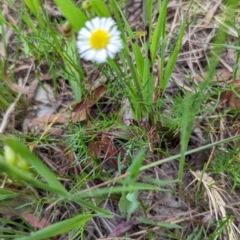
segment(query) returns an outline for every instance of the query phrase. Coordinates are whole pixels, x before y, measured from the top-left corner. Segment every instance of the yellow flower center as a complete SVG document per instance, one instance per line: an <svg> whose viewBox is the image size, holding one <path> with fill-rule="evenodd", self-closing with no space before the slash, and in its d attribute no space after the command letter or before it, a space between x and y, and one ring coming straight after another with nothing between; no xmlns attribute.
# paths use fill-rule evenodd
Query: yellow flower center
<svg viewBox="0 0 240 240"><path fill-rule="evenodd" d="M105 48L107 45L109 41L109 36L108 32L107 32L104 30L97 30L93 32L90 38L90 46L94 49L98 49L96 50L103 48Z"/></svg>

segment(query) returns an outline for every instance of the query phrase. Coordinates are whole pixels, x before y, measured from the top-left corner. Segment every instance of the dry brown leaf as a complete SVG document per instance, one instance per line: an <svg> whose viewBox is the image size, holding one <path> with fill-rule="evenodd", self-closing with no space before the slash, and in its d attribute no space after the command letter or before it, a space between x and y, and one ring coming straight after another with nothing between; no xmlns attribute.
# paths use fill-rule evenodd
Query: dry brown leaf
<svg viewBox="0 0 240 240"><path fill-rule="evenodd" d="M14 91L22 94L34 94L34 92L31 92L32 90L27 89L16 84L12 82L9 78L7 72L6 65L4 62L3 67L3 73L4 79L9 87Z"/></svg>
<svg viewBox="0 0 240 240"><path fill-rule="evenodd" d="M229 81L231 79L232 75L232 73L226 70L222 69L218 69L218 71L217 69L215 75L212 80L214 82L221 82L225 83ZM197 82L201 82L206 81L204 80L208 77L208 73L207 72L205 73L201 76L199 75L195 75L194 78Z"/></svg>
<svg viewBox="0 0 240 240"><path fill-rule="evenodd" d="M136 225L140 223L136 220L131 220L127 222L123 222L125 221L119 223L112 232L109 237L114 238L120 237L120 236L124 234L129 230L131 229Z"/></svg>
<svg viewBox="0 0 240 240"><path fill-rule="evenodd" d="M38 80L36 79L32 81L28 89L30 93L28 94L26 98L27 98L27 102L30 103L31 103L32 100L35 94L35 92L38 86Z"/></svg>
<svg viewBox="0 0 240 240"><path fill-rule="evenodd" d="M96 89L93 95L94 96L90 95L89 96L86 100L79 103L75 106L72 113L68 112L61 113L55 114L49 114L29 120L27 124L38 126L40 129L47 128L46 124L65 124L69 122L73 122L74 123L86 120L87 116L87 110L97 102L102 96L105 93L106 89L104 86L101 86L97 88ZM58 132L61 130L52 128L49 127L49 130L53 130L50 132L54 132L56 134L60 134L63 132Z"/></svg>
<svg viewBox="0 0 240 240"><path fill-rule="evenodd" d="M76 104L73 110L73 112L81 112L82 110L87 109L93 106L103 95L106 92L106 88L104 86L100 86L96 88L93 94L89 94L89 95L85 101L81 101L80 103Z"/></svg>
<svg viewBox="0 0 240 240"><path fill-rule="evenodd" d="M234 86L234 91L230 90L223 92L220 97L220 103L223 107L227 107L233 110L240 110L240 98L236 95L239 94L240 94L240 79L238 79L234 81L234 83L229 84L232 86Z"/></svg>
<svg viewBox="0 0 240 240"><path fill-rule="evenodd" d="M68 160L69 166L71 166L73 162L74 158L74 156L72 152L73 151L68 150L70 149L65 146L60 144L58 144L59 149L60 149L64 156L66 156L66 157Z"/></svg>
<svg viewBox="0 0 240 240"><path fill-rule="evenodd" d="M46 124L51 123L64 124L69 122L73 122L74 123L79 122L85 120L87 115L86 112L87 111L81 111L83 112L75 113L76 112L72 113L68 112L55 114L50 114L37 118L35 118L29 121L33 124L40 124L38 123Z"/></svg>
<svg viewBox="0 0 240 240"><path fill-rule="evenodd" d="M119 154L119 150L114 144L113 139L114 137L104 133L102 134L100 136L100 134L94 139L90 142L89 141L88 147L89 151L93 157L97 159L101 157L101 154L105 155L104 156L104 162L102 163L104 168L109 169L113 168L117 168L117 163L116 159L118 152Z"/></svg>
<svg viewBox="0 0 240 240"><path fill-rule="evenodd" d="M92 156L93 157L96 159L98 159L100 157L101 151L101 142L98 138L97 136L96 138L89 142L88 147L88 149L90 153Z"/></svg>
<svg viewBox="0 0 240 240"><path fill-rule="evenodd" d="M28 214L23 214L22 217L33 227L37 229L44 229L42 228L52 225L44 218L43 217L40 221L34 214L30 213L26 213Z"/></svg>
<svg viewBox="0 0 240 240"><path fill-rule="evenodd" d="M103 166L107 168L117 168L117 157L116 159L118 152L119 152L117 147L115 146L113 141L113 137L111 137L106 134L102 134L101 139L101 149L104 153L105 155L104 159L106 160L103 162Z"/></svg>

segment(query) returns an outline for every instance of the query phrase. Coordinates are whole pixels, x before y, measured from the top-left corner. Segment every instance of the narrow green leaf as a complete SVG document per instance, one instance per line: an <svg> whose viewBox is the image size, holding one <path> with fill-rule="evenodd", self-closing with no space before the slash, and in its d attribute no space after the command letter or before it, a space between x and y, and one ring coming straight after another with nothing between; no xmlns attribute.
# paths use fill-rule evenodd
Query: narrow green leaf
<svg viewBox="0 0 240 240"><path fill-rule="evenodd" d="M41 182L35 179L31 174L31 173L23 171L16 167L6 163L7 162L2 159L0 159L0 171L3 172L7 173L8 175L13 177L19 180L22 180L27 182L33 185L34 186L47 191L53 192L60 195L61 196L68 196L66 195L66 191L64 188L64 191L55 187Z"/></svg>
<svg viewBox="0 0 240 240"><path fill-rule="evenodd" d="M141 78L142 80L143 78L143 74L144 64L144 60L143 55L138 44L136 43L132 43L132 45L135 61L136 59L136 64L138 72Z"/></svg>
<svg viewBox="0 0 240 240"><path fill-rule="evenodd" d="M83 12L78 8L77 8L71 0L53 0L63 13L75 31L77 31L84 26L87 19L87 18Z"/></svg>
<svg viewBox="0 0 240 240"><path fill-rule="evenodd" d="M44 19L42 14L41 13L41 8L40 1L38 0L25 0L25 3L27 6L29 8L36 18L38 22L38 24L40 28L44 28L45 24L44 26ZM31 25L31 21L33 20L29 19L30 21L29 20L28 24ZM25 13L25 17L26 19L26 15Z"/></svg>
<svg viewBox="0 0 240 240"><path fill-rule="evenodd" d="M168 0L164 0L159 10L159 15L155 30L153 35L151 47L150 48L151 52L151 56L152 62L155 62L155 60L157 53L159 44L165 39L165 30L166 20L167 8Z"/></svg>
<svg viewBox="0 0 240 240"><path fill-rule="evenodd" d="M126 193L141 190L159 190L159 187L148 184L135 182L131 181L128 185L113 187L110 188L112 189L106 188L102 188L96 189L89 191L84 191L77 194L77 197L81 199L86 198L92 197L96 197L103 196L109 194L109 192L113 194L114 193L121 193L125 192ZM124 184L125 184L125 182L121 182Z"/></svg>
<svg viewBox="0 0 240 240"><path fill-rule="evenodd" d="M44 228L38 231L31 233L31 235L18 238L15 239L17 240L35 240L48 239L55 236L68 232L75 229L83 228L86 223L87 222L92 219L95 215L87 214L89 215L79 215L70 219L60 222Z"/></svg>
<svg viewBox="0 0 240 240"><path fill-rule="evenodd" d="M98 16L103 17L110 17L111 15L107 7L102 0L91 0L92 7L95 12L96 12Z"/></svg>
<svg viewBox="0 0 240 240"><path fill-rule="evenodd" d="M40 7L39 0L25 0L25 3L27 6L36 17L38 17L38 16L40 12Z"/></svg>
<svg viewBox="0 0 240 240"><path fill-rule="evenodd" d="M76 39L74 35L73 34L69 40L68 38L68 41L66 45L64 47L64 55L66 55L66 56L64 59L63 58L66 71L69 75L68 79L76 101L78 102L81 100L82 94L82 83L81 85L82 78L80 74L78 73L81 67L80 65L78 70L73 66L72 61L75 63L79 62L78 59L78 52L76 48ZM71 61L68 61L68 59L71 59Z"/></svg>
<svg viewBox="0 0 240 240"><path fill-rule="evenodd" d="M137 191L133 191L135 192L129 193L126 195L126 199L128 200L129 204L128 206L127 221L129 221L131 217L131 214L135 212L137 209L139 205L139 203L137 199Z"/></svg>
<svg viewBox="0 0 240 240"><path fill-rule="evenodd" d="M150 62L148 58L146 57L144 60L143 78L142 87L142 93L146 109L148 106L152 107L152 103L154 88L154 79L153 75L150 71ZM149 109L148 111L147 109L146 114L149 113ZM148 117L146 115L144 116Z"/></svg>
<svg viewBox="0 0 240 240"><path fill-rule="evenodd" d="M64 192L62 188L60 189L56 187L43 183L37 180L29 173L21 170L16 167L6 163L3 159L0 158L0 171L7 173L8 175L13 177L19 180L22 180L29 183L36 187L56 194L65 199L70 200L68 201L73 201L79 204L97 212L105 215L106 217L111 216L111 213L92 204L86 201L85 201L78 197L69 193L64 189Z"/></svg>
<svg viewBox="0 0 240 240"><path fill-rule="evenodd" d="M172 73L176 63L180 49L182 45L182 40L186 26L185 21L183 21L185 22L181 25L179 34L175 47L171 56L169 60L165 69L164 76L164 80L162 81L160 81L160 88L164 90L166 88Z"/></svg>
<svg viewBox="0 0 240 240"><path fill-rule="evenodd" d="M134 179L138 177L139 170L142 164L144 158L146 154L146 152L148 149L149 148L145 147L144 148L139 151L139 152L135 157L131 165L127 171L128 172L130 173L130 179Z"/></svg>
<svg viewBox="0 0 240 240"><path fill-rule="evenodd" d="M135 191L127 194L123 193L120 199L118 206L121 213L126 219L127 217L127 221L129 221L132 213L138 208L139 204L137 198L137 192Z"/></svg>
<svg viewBox="0 0 240 240"><path fill-rule="evenodd" d="M155 222L143 217L137 217L137 219L138 221L143 223L146 224L150 225L157 226L169 229L182 229L182 227L176 224L169 223L165 223Z"/></svg>
<svg viewBox="0 0 240 240"><path fill-rule="evenodd" d="M4 189L0 189L0 201L11 198L14 198L21 195L18 193L16 193L9 191L9 193L8 193L4 191L1 190L5 190Z"/></svg>
<svg viewBox="0 0 240 240"><path fill-rule="evenodd" d="M32 31L35 32L37 31L37 29L34 25L31 18L30 17L27 11L26 10L22 16L22 18L23 20Z"/></svg>
<svg viewBox="0 0 240 240"><path fill-rule="evenodd" d="M8 145L24 159L31 164L42 177L47 181L49 185L60 190L64 192L66 192L66 190L63 186L58 180L50 169L45 165L44 165L42 161L32 153L29 150L26 146L14 139L10 138L3 138L3 141Z"/></svg>

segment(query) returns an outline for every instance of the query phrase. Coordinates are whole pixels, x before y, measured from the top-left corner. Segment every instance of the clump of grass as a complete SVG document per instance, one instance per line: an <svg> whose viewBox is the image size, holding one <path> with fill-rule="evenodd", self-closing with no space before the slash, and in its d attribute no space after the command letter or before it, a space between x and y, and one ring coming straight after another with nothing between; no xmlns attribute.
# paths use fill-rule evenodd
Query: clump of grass
<svg viewBox="0 0 240 240"><path fill-rule="evenodd" d="M204 115L208 108L205 103L216 92L211 87L211 82L218 64L223 47L238 49L238 47L224 45L227 37L226 28L217 31L208 67L208 77L192 91L178 89L180 93L171 95L167 92L173 71L177 66L178 55L181 50L187 27L187 15L177 25L178 31L174 30L174 42L169 39L167 32L168 1L142 1L144 32L139 39L127 20L126 14L122 7L123 1L110 0L108 4L101 0L92 0L81 4L90 4L86 12L69 0L54 0L55 4L60 8L64 16L54 22L49 17L40 1L32 1L26 0L21 8L20 16L21 24L17 26L1 17L1 25L6 24L15 32L18 43L18 55L33 58L37 65L41 65L41 61L47 60L50 73L54 76L59 75L67 81L67 87L71 89L74 99L73 105L65 107L63 103L59 114L67 109L72 109L77 112L78 106L86 106L89 102L94 101L91 108L87 107L85 120L75 124L70 117L61 128L65 131L61 140L45 136L45 132L32 139L26 135L21 136L24 145L10 136L1 136L2 143L10 147L15 154L26 161L31 169L22 169L17 165L7 163L2 152L0 159L2 181L0 191L3 200L8 199L15 200L25 194L16 191L16 186L29 190L27 204L37 206L36 215L42 215L47 205L52 202L55 208L63 211L69 208L67 214L58 218L52 217L52 224L35 231L25 220L25 213L17 212L23 223L18 224L3 217L4 228L1 237L24 239L45 239L57 236L65 237L68 232L71 239L83 238L85 234L93 238L116 237L118 227L123 218L129 224L140 224L147 227L145 233L148 238L163 236L167 239L176 239L188 235L187 239L197 239L209 237L215 239L223 234L233 226L231 218L224 211L223 218L219 219L217 214L209 213L216 221L210 228L196 224L189 230L181 219L172 220L172 215L161 222L153 218L148 220L147 215L153 206L145 206L141 194L146 193L154 199L159 192L166 192L170 195L187 185L183 180L186 173L186 156L236 140L238 136L208 143L189 151L189 142L197 121L196 116ZM113 16L120 31L124 48L114 59L109 59L102 65L92 64L93 73L97 72L96 83L89 82L88 74L84 70L87 64L79 58L76 46L76 35L88 19L96 16L105 17ZM58 144L64 144L64 153L69 162L69 169L75 167L75 171L68 175L61 175L45 165L41 160L26 147L32 148L45 143L45 150L58 148ZM232 177L233 184L232 191L239 185L239 177L235 169L238 167L236 149L232 150L227 149L223 157L220 149L212 165L206 165L206 170L218 175L223 172ZM6 84L2 83L2 98L0 98L0 108L3 112L15 100L16 94L8 96ZM192 172L199 182L203 184L209 196L210 210L213 204L210 194L218 188L213 184L205 186L206 179ZM226 5L225 19L224 23L231 25L231 16L238 1L229 1ZM104 98L92 99L88 93L98 85L103 85L106 90ZM130 125L123 125L121 113L126 110L121 102L129 101L130 114ZM190 196L186 202L189 208L202 200L202 189L190 192L201 197ZM162 172L161 167L166 163L171 163L169 166L171 174L165 173L170 179L158 179ZM115 169L104 169L101 160L115 162ZM152 23L154 8L159 9L156 22ZM89 147L91 142L99 152L95 156ZM53 76L54 91L57 91L58 79ZM144 176L155 171L154 176L146 181ZM178 143L174 147L169 144L175 137ZM90 220L94 226L94 231L88 231ZM117 150L110 156L108 154L112 146ZM58 23L62 24L62 32L57 30ZM25 29L31 29L31 34L25 35ZM13 224L16 229L11 231L8 224ZM7 189L9 180L14 185ZM210 127L214 127L214 122L209 121ZM9 209L16 207L9 204ZM164 230L157 234L159 228ZM157 72L153 69L157 64ZM52 126L53 122L45 127ZM114 221L108 219L114 217Z"/></svg>

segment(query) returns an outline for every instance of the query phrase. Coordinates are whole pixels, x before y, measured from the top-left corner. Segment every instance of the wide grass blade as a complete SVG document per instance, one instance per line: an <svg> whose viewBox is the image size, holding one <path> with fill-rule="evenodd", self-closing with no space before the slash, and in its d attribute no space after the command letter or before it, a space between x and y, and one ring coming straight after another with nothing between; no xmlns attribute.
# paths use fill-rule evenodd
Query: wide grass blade
<svg viewBox="0 0 240 240"><path fill-rule="evenodd" d="M48 239L55 236L68 232L75 229L83 228L86 223L87 222L97 215L85 214L87 215L79 215L70 219L60 222L44 228L31 234L30 236L26 236L18 238L15 239L19 240L35 240Z"/></svg>
<svg viewBox="0 0 240 240"><path fill-rule="evenodd" d="M16 140L11 138L3 138L3 140L5 143L5 144L9 146L16 152L24 159L34 167L38 174L39 174L46 180L49 185L53 187L58 189L63 192L66 192L66 190L53 173L47 166L43 164L41 160L32 153L31 153L27 147Z"/></svg>
<svg viewBox="0 0 240 240"><path fill-rule="evenodd" d="M106 215L104 216L109 218L110 214L109 212L94 205L86 201L82 200L82 199L71 194L64 189L64 191L62 188L60 189L56 187L43 183L34 178L29 172L26 172L21 170L16 167L6 163L3 159L0 158L0 167L1 171L6 173L10 176L16 178L16 179L24 181L36 187L56 194L60 197L69 201L73 201L77 203L82 206L84 206L88 208L97 212Z"/></svg>
<svg viewBox="0 0 240 240"><path fill-rule="evenodd" d="M40 13L40 5L39 0L25 0L25 3L27 6L36 17L38 17Z"/></svg>
<svg viewBox="0 0 240 240"><path fill-rule="evenodd" d="M77 31L84 26L87 19L87 18L83 12L78 8L75 5L71 0L54 0L55 4L60 8L64 15L67 19L75 31Z"/></svg>
<svg viewBox="0 0 240 240"><path fill-rule="evenodd" d="M110 13L107 7L103 2L102 0L92 0L91 2L92 8L96 13L98 16L103 17L110 17Z"/></svg>
<svg viewBox="0 0 240 240"><path fill-rule="evenodd" d="M76 196L82 199L82 198L95 197L99 197L110 194L108 193L110 192L111 194L116 193L126 193L141 190L148 190L159 191L159 187L152 185L143 183L133 182L131 179L131 183L130 181L128 186L126 183L126 185L118 187L111 187L111 191L108 186L108 188L103 188L95 189L88 191L84 191L77 194ZM128 181L121 181L122 184L124 184Z"/></svg>
<svg viewBox="0 0 240 240"><path fill-rule="evenodd" d="M150 48L151 52L151 56L152 62L154 62L156 58L157 53L159 44L164 41L166 33L165 35L165 31L166 21L167 8L168 0L164 0L163 3L159 4L160 5L161 5L159 9L159 15L155 30L153 34L152 42Z"/></svg>
<svg viewBox="0 0 240 240"><path fill-rule="evenodd" d="M136 179L138 177L139 171L140 168L145 157L147 149L149 148L146 147L142 149L141 149L139 153L137 154L133 160L132 164L131 165L127 171L127 172L131 173L129 175L131 180Z"/></svg>
<svg viewBox="0 0 240 240"><path fill-rule="evenodd" d="M178 56L180 49L182 45L182 38L183 38L186 26L185 21L183 21L185 22L181 25L178 38L174 49L172 55L171 55L164 72L164 76L163 80L160 81L160 88L163 90L165 90L167 86L174 68L177 61Z"/></svg>
<svg viewBox="0 0 240 240"><path fill-rule="evenodd" d="M81 66L78 67L78 71L76 68L73 64L79 62L78 52L76 48L76 39L74 35L72 35L70 39L68 41L64 48L64 53L63 51L64 57L65 58L63 58L66 71L69 74L68 79L76 101L78 102L81 100L82 94L82 86L81 81L82 83L82 77L79 73L80 70L81 72Z"/></svg>

